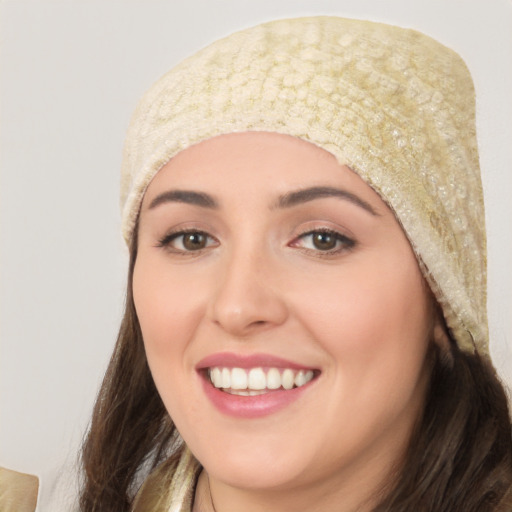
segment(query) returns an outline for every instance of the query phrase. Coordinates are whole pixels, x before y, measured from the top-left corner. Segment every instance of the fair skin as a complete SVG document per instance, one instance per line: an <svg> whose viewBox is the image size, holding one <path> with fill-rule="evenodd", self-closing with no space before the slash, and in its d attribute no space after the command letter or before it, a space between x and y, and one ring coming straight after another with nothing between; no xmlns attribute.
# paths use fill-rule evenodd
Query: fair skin
<svg viewBox="0 0 512 512"><path fill-rule="evenodd" d="M430 296L410 246L391 210L367 184L329 153L309 143L286 135L253 132L218 136L180 152L156 175L145 193L139 220L138 252L133 279L134 299L152 375L165 405L178 430L204 468L198 484L194 511L213 511L208 480L216 512L371 511L372 495L379 491L401 459L422 405L428 378L427 350L436 328ZM202 361L214 361L215 365L232 369L243 356L252 356L246 366L277 366L281 376L287 364L313 377L305 386L292 390L262 390L258 396L237 396L235 390L215 388ZM285 362L258 363L261 354ZM276 408L268 407L268 397L279 397Z"/></svg>

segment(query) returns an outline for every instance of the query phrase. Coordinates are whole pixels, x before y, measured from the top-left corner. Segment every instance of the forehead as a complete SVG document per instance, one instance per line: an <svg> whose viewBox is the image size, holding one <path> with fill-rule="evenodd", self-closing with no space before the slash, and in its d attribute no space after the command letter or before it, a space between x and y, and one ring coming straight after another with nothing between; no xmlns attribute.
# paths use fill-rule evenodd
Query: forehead
<svg viewBox="0 0 512 512"><path fill-rule="evenodd" d="M314 186L325 186L342 187L360 195L366 200L371 200L375 206L387 210L387 207L378 194L348 167L339 163L331 153L309 142L292 136L267 132L244 132L221 135L205 140L182 151L172 158L155 176L147 189L144 200L146 205L158 194L168 188L183 188L208 191L220 196L233 192L240 194L245 191L253 197L260 192L266 195L278 195L286 193L291 189L298 189Z"/></svg>

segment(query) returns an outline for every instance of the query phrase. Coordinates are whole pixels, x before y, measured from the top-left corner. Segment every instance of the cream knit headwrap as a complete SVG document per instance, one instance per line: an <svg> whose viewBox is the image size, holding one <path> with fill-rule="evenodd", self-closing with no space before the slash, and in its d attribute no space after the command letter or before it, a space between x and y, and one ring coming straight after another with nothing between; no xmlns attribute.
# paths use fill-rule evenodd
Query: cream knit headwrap
<svg viewBox="0 0 512 512"><path fill-rule="evenodd" d="M456 53L417 31L370 22L332 17L312 17L270 22L236 33L216 42L184 61L163 77L146 93L135 112L127 137L122 173L123 235L130 242L145 189L158 170L181 150L213 136L233 132L256 131L279 132L304 139L332 153L340 163L350 166L388 203L403 227L417 256L422 271L443 311L448 326L462 350L488 352L488 339L486 309L486 255L483 201L475 129L475 105L473 83L464 62Z"/></svg>

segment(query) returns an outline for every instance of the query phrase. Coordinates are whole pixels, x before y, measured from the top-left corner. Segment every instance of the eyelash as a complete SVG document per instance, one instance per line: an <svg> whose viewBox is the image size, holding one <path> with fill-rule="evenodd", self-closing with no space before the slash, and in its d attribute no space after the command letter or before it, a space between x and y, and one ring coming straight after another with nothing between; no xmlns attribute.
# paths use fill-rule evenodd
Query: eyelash
<svg viewBox="0 0 512 512"><path fill-rule="evenodd" d="M187 235L196 235L205 237L207 239L216 241L217 240L206 232L200 230L190 229L184 229L169 233L159 240L157 247L163 248L169 250L169 251L179 255L192 255L201 253L204 250L209 247L208 245L201 249L193 250L180 249L172 247L171 243L181 237L185 237ZM183 246L183 239L182 244Z"/></svg>
<svg viewBox="0 0 512 512"><path fill-rule="evenodd" d="M336 242L336 248L323 250L316 248L308 248L304 247L303 249L308 252L314 253L315 256L324 257L328 258L329 257L335 256L342 252L350 250L354 248L356 244L355 240L352 239L334 230L323 228L313 229L300 235L290 244L292 247L296 246L297 242L305 239L308 237L312 237L319 234L328 235L332 236Z"/></svg>
<svg viewBox="0 0 512 512"><path fill-rule="evenodd" d="M166 249L176 254L185 256L188 255L196 255L201 253L213 244L208 244L208 239L216 242L216 239L204 231L191 229L182 229L184 230L175 231L166 235L158 241L157 247ZM333 236L337 244L337 248L322 250L323 249L302 247L303 250L316 256L328 258L336 255L344 251L352 250L356 244L354 240L334 230L323 228L309 230L296 237L289 245L292 247L299 247L299 242L318 234ZM190 250L172 247L171 243L182 237L187 235L193 235L202 236L207 239L207 246L196 250ZM181 244L183 247L183 239Z"/></svg>

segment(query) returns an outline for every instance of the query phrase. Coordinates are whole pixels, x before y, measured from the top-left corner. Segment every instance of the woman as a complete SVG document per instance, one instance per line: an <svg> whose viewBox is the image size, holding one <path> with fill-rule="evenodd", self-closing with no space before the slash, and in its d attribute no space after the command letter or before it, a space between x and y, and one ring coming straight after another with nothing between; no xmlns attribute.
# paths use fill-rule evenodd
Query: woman
<svg viewBox="0 0 512 512"><path fill-rule="evenodd" d="M266 510L371 511L509 511L512 464L511 427L506 396L489 360L485 296L486 280L482 193L475 136L473 85L465 65L455 53L418 32L369 22L320 17L271 22L233 35L210 46L177 67L153 86L137 108L127 139L122 188L124 234L131 255L125 316L83 451L84 483L81 496L81 510L190 511Z"/></svg>

